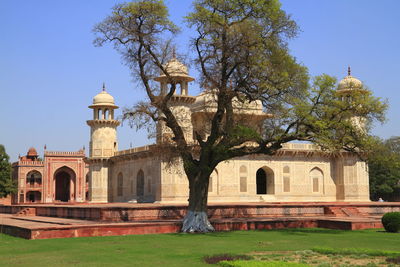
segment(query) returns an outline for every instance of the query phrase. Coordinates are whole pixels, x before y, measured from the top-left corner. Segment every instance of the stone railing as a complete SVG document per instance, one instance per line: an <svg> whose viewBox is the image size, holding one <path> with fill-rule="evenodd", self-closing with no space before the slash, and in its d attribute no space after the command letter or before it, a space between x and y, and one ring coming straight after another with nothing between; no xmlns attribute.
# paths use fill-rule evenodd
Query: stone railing
<svg viewBox="0 0 400 267"><path fill-rule="evenodd" d="M38 190L42 190L42 186L43 188L42 184L40 184L36 183L32 185L29 183L26 184L26 189L31 189L31 190L33 189Z"/></svg>
<svg viewBox="0 0 400 267"><path fill-rule="evenodd" d="M320 147L316 145L312 144L302 143L286 143L282 145L282 149L297 150L320 150Z"/></svg>
<svg viewBox="0 0 400 267"><path fill-rule="evenodd" d="M114 154L114 156L119 156L133 154L135 153L149 151L152 146L155 146L153 145L147 145L145 146L133 148L126 150L116 151Z"/></svg>
<svg viewBox="0 0 400 267"><path fill-rule="evenodd" d="M289 150L309 150L311 151L320 150L320 147L316 145L312 144L300 143L286 143L282 145L282 149ZM142 152L149 151L154 145L155 144L151 145L148 145L129 149L125 150L117 151L114 154L114 156L120 156L132 154L140 152Z"/></svg>
<svg viewBox="0 0 400 267"><path fill-rule="evenodd" d="M81 156L85 157L85 152L82 150L75 152L67 152L51 151L46 151L44 152L44 156Z"/></svg>
<svg viewBox="0 0 400 267"><path fill-rule="evenodd" d="M44 162L42 161L18 161L17 164L20 165L38 166L43 166L44 164Z"/></svg>

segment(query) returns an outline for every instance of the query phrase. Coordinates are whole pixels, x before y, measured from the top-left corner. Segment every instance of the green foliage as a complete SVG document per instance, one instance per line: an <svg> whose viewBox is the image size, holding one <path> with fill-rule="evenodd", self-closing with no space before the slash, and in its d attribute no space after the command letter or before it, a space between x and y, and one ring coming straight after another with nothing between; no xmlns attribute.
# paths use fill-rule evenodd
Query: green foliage
<svg viewBox="0 0 400 267"><path fill-rule="evenodd" d="M400 137L393 137L385 141L379 139L375 139L371 146L372 153L368 154L368 159L370 186L370 191L371 199L376 200L381 197L385 200L396 200L400 193L399 180L400 182L400 150L399 145Z"/></svg>
<svg viewBox="0 0 400 267"><path fill-rule="evenodd" d="M386 231L389 232L396 233L400 231L400 212L390 212L385 214L384 214L382 218L382 223Z"/></svg>
<svg viewBox="0 0 400 267"><path fill-rule="evenodd" d="M243 125L239 125L237 126L232 128L232 129L230 132L230 136L232 140L232 142L239 142L240 144L244 142L240 140L243 140L250 141L250 140L258 142L261 138L260 134L253 128L244 126Z"/></svg>
<svg viewBox="0 0 400 267"><path fill-rule="evenodd" d="M9 162L9 157L5 150L5 147L2 145L0 145L0 197L5 197L10 194L16 192L16 186L11 177L11 165Z"/></svg>
<svg viewBox="0 0 400 267"><path fill-rule="evenodd" d="M301 130L297 132L307 140L317 144L329 151L339 151L344 149L353 152L369 150L374 140L367 134L372 121L376 120L382 122L384 121L384 114L387 107L387 104L378 98L372 96L371 92L366 90L354 90L347 95L349 101L344 101L337 93L335 78L325 74L316 77L306 99L301 99L293 109L295 117ZM362 118L365 125L365 131L357 127L351 118Z"/></svg>

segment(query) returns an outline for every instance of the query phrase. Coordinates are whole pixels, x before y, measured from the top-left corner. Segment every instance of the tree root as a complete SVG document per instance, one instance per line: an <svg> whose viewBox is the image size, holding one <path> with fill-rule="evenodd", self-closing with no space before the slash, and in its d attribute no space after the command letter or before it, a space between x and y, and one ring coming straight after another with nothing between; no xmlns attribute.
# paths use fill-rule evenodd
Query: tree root
<svg viewBox="0 0 400 267"><path fill-rule="evenodd" d="M215 231L214 227L209 223L208 217L206 212L192 211L188 211L183 221L183 225L181 231L183 232L192 233L197 232L202 233L211 232Z"/></svg>

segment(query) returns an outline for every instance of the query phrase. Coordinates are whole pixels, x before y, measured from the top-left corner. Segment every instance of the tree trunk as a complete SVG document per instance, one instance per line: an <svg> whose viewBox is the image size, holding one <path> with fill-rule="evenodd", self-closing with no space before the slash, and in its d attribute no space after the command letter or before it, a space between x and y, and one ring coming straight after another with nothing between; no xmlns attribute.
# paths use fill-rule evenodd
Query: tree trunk
<svg viewBox="0 0 400 267"><path fill-rule="evenodd" d="M210 223L208 219L207 210L208 190L209 178L210 174L206 174L201 172L193 177L189 177L189 204L187 213L183 221L182 232L187 232L191 233L198 232L202 233L214 231L213 227Z"/></svg>

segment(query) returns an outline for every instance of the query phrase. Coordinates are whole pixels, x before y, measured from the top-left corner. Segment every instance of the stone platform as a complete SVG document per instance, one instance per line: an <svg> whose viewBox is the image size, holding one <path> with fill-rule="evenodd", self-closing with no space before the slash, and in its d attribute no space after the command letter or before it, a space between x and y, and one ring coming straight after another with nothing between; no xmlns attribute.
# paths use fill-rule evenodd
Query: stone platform
<svg viewBox="0 0 400 267"><path fill-rule="evenodd" d="M72 237L123 235L142 234L169 233L180 232L181 221L186 211L186 205L141 204L113 203L107 204L47 205L42 204L30 205L0 205L0 232L29 239L61 238ZM217 231L244 230L251 230L316 227L335 229L354 230L372 228L382 228L380 218L384 213L392 211L400 211L400 203L379 203L375 202L361 203L334 203L244 203L210 204L208 213L211 222Z"/></svg>

